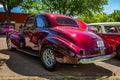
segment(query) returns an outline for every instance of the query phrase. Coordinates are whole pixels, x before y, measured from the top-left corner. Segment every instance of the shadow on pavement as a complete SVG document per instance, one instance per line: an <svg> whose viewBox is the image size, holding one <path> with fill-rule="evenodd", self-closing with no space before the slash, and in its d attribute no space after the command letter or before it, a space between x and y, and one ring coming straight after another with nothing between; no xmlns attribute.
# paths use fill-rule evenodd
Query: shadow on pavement
<svg viewBox="0 0 120 80"><path fill-rule="evenodd" d="M52 72L50 72L44 69L41 64L40 61L40 59L26 54L21 52L15 51L9 51L5 49L4 50L0 50L0 54L4 54L9 55L9 59L4 61L6 62L6 63L9 69L18 74L26 76L40 77L51 78L62 77L60 78L67 77L94 77L107 76L111 76L112 74L112 72L102 67L98 66L94 64L81 64L77 65L63 64L58 64L57 66L57 70Z"/></svg>
<svg viewBox="0 0 120 80"><path fill-rule="evenodd" d="M5 34L0 34L0 39L1 37L4 38L7 36Z"/></svg>
<svg viewBox="0 0 120 80"><path fill-rule="evenodd" d="M115 57L112 59L110 59L103 62L108 63L112 65L120 67L120 60L119 60Z"/></svg>

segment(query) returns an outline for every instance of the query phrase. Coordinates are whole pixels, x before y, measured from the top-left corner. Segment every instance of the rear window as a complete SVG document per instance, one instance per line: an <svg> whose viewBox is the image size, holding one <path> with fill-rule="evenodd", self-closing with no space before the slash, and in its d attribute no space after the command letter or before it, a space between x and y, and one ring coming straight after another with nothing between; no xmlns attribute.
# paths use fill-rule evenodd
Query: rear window
<svg viewBox="0 0 120 80"><path fill-rule="evenodd" d="M59 24L70 25L77 26L77 24L73 19L67 18L58 17L57 19L56 17L56 22Z"/></svg>

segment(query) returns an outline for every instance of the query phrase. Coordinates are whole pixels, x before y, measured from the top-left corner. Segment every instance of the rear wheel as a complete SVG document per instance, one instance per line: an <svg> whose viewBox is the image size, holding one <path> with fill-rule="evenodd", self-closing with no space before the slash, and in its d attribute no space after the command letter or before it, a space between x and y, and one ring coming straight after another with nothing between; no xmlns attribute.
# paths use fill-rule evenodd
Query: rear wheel
<svg viewBox="0 0 120 80"><path fill-rule="evenodd" d="M117 55L116 56L119 60L120 58L120 46L119 46L116 51Z"/></svg>
<svg viewBox="0 0 120 80"><path fill-rule="evenodd" d="M48 45L49 46L46 46L42 49L41 58L42 63L45 69L46 69L50 71L51 71L55 70L56 66L56 61L54 52L53 47Z"/></svg>

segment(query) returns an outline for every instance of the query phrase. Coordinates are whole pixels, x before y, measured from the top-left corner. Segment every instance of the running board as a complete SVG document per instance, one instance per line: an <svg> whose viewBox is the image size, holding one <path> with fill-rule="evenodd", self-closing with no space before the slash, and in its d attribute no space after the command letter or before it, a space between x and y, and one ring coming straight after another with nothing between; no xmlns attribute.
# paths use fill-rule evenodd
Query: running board
<svg viewBox="0 0 120 80"><path fill-rule="evenodd" d="M36 52L33 51L29 52L21 49L17 48L18 51L23 52L29 54L33 56L40 57L40 55ZM32 53L31 52L34 52L34 54ZM37 53L37 54L36 55L36 53Z"/></svg>

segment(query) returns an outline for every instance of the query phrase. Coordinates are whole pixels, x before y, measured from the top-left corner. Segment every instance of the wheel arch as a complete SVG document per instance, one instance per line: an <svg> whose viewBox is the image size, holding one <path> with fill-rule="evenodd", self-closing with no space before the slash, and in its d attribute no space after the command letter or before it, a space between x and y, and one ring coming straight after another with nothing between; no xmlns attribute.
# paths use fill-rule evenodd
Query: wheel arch
<svg viewBox="0 0 120 80"><path fill-rule="evenodd" d="M119 44L116 49L116 55L117 59L119 59L120 61L120 44Z"/></svg>
<svg viewBox="0 0 120 80"><path fill-rule="evenodd" d="M47 39L43 41L42 42L41 50L40 51L47 45L49 45L53 46L53 48L57 50L58 46L63 49L66 49L65 45L64 47L63 44L59 41L58 40L51 38L53 39Z"/></svg>

